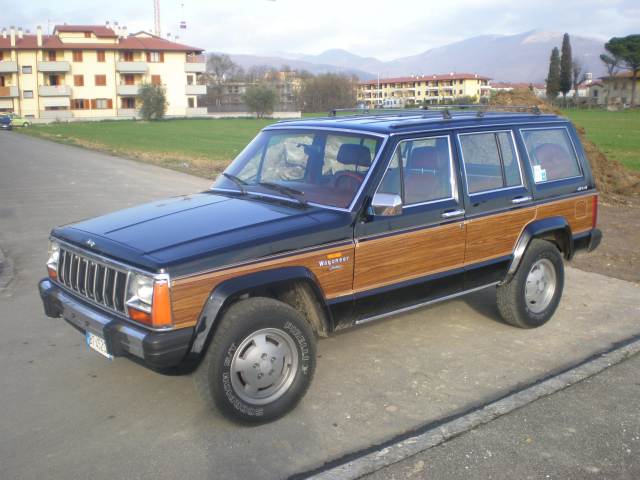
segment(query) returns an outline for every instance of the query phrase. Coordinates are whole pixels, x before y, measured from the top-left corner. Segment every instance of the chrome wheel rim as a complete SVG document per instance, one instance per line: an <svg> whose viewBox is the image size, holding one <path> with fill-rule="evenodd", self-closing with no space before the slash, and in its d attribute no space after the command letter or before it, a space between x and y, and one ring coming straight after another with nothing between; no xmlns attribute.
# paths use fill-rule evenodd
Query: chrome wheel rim
<svg viewBox="0 0 640 480"><path fill-rule="evenodd" d="M299 359L298 351L292 337L287 333L274 327L256 331L243 340L235 352L230 366L231 370L231 383L234 391L239 398L248 403L256 405L262 405L273 402L279 398L289 389L296 375Z"/></svg>
<svg viewBox="0 0 640 480"><path fill-rule="evenodd" d="M549 260L544 258L536 261L532 266L527 276L525 286L525 299L528 310L534 313L539 313L543 311L548 307L552 300L556 289L557 279L555 265Z"/></svg>

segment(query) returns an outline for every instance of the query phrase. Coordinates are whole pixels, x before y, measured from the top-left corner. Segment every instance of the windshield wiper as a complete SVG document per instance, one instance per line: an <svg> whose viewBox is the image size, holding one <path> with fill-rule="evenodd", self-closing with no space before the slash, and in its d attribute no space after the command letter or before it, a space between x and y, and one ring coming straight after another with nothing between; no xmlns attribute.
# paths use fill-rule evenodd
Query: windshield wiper
<svg viewBox="0 0 640 480"><path fill-rule="evenodd" d="M242 195L246 195L246 191L245 186L249 184L235 175L224 172L221 174L226 178L227 178L237 185Z"/></svg>
<svg viewBox="0 0 640 480"><path fill-rule="evenodd" d="M259 185L265 188L277 191L297 201L301 204L306 206L307 202L303 199L299 197L304 197L304 192L296 189L275 183L269 182L259 182L258 186Z"/></svg>

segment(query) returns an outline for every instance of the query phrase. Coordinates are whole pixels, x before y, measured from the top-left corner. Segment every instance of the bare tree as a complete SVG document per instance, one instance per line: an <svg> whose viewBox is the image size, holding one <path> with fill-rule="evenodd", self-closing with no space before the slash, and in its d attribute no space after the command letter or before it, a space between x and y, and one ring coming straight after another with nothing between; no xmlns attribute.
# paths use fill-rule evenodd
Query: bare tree
<svg viewBox="0 0 640 480"><path fill-rule="evenodd" d="M587 77L586 73L582 70L586 70L581 62L577 59L572 61L572 84L574 92L574 99L578 99L578 87L583 83L584 83Z"/></svg>
<svg viewBox="0 0 640 480"><path fill-rule="evenodd" d="M600 57L601 61L604 63L607 70L608 75L606 84L607 98L607 105L610 101L611 93L611 87L614 86L615 77L620 67L621 59L615 55L601 54Z"/></svg>

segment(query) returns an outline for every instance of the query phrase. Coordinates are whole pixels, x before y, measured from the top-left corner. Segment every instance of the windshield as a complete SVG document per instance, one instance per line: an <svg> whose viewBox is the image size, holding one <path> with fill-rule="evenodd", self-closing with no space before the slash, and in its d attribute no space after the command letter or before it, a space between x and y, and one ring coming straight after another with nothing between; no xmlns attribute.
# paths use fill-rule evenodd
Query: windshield
<svg viewBox="0 0 640 480"><path fill-rule="evenodd" d="M350 133L319 131L293 131L273 130L262 132L248 145L215 182L212 188L235 190L241 193L265 193L299 201L303 203L309 202L342 208L348 208L357 193L369 170L381 144L381 138Z"/></svg>

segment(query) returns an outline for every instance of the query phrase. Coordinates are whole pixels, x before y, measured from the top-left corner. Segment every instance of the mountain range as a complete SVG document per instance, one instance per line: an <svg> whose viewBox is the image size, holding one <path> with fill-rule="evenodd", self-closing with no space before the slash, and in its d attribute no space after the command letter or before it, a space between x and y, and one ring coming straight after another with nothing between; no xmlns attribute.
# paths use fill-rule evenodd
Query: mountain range
<svg viewBox="0 0 640 480"><path fill-rule="evenodd" d="M388 61L382 61L372 57L363 57L342 49L331 49L317 55L278 52L268 56L235 54L230 55L233 61L246 69L253 66L266 65L278 68L287 65L294 69L304 69L316 74L328 72L354 74L363 81L378 77L390 77L455 72L476 73L490 77L495 81L522 82L542 82L546 76L550 52L554 46L560 48L563 34L539 29L513 35L482 35L427 50L419 54L407 56ZM607 73L598 57L604 50L604 41L594 38L571 35L573 57L582 63L586 72L593 72L594 78Z"/></svg>

